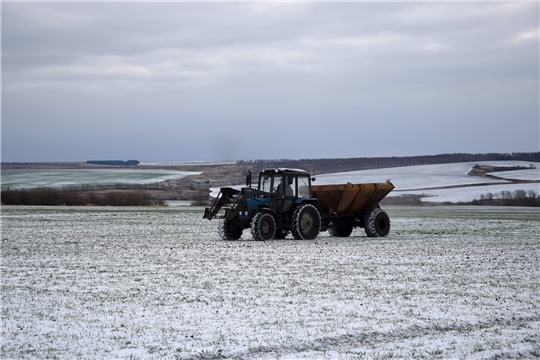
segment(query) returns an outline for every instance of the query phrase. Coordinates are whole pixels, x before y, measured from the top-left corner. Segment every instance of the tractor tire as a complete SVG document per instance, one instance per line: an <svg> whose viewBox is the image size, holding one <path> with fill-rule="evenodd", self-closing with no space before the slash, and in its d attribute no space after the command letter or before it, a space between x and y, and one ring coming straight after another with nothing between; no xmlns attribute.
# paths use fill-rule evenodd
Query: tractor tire
<svg viewBox="0 0 540 360"><path fill-rule="evenodd" d="M316 238L320 231L321 225L321 220L319 212L316 207L310 204L305 204L300 206L294 211L293 216L293 220L292 225L294 239L298 239L309 240Z"/></svg>
<svg viewBox="0 0 540 360"><path fill-rule="evenodd" d="M218 226L218 232L222 240L237 240L241 237L243 230L242 228L233 224L228 220L227 219L223 219L219 221Z"/></svg>
<svg viewBox="0 0 540 360"><path fill-rule="evenodd" d="M390 227L390 222L389 218L387 214L382 208L377 208L366 214L364 225L365 231L368 237L385 237L389 233Z"/></svg>
<svg viewBox="0 0 540 360"><path fill-rule="evenodd" d="M260 212L255 215L252 221L251 230L252 235L254 239L260 241L271 240L274 236L276 232L276 223L272 215L268 213Z"/></svg>
<svg viewBox="0 0 540 360"><path fill-rule="evenodd" d="M330 228L328 231L331 236L334 237L348 237L351 235L353 228L352 226L347 226L343 227L335 228Z"/></svg>

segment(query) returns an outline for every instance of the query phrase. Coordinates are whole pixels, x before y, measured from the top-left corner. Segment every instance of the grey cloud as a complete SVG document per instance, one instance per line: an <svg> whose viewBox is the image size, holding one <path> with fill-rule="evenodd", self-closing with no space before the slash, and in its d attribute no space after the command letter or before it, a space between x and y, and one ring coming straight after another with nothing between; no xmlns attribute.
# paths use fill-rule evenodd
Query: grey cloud
<svg viewBox="0 0 540 360"><path fill-rule="evenodd" d="M423 154L447 152L538 151L538 4L392 3L4 3L2 11L2 79L3 90L2 161L59 159L76 160L129 153L143 160L229 158L338 157ZM517 123L529 130L524 134L513 126Z"/></svg>

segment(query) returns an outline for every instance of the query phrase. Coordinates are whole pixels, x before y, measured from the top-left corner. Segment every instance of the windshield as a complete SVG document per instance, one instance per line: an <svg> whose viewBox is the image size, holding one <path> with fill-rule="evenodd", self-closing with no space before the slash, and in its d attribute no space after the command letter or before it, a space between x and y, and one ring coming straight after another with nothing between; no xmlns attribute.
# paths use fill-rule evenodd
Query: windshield
<svg viewBox="0 0 540 360"><path fill-rule="evenodd" d="M311 196L310 182L309 175L286 174L278 173L269 173L262 175L260 175L259 190L270 193L274 193L280 196L285 196L290 197L290 196L302 198L310 198Z"/></svg>

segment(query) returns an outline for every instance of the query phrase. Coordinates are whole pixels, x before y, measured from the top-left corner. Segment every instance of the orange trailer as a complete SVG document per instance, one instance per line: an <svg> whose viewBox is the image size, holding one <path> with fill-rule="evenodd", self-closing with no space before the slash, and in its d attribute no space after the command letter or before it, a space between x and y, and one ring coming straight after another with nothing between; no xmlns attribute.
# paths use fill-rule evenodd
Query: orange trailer
<svg viewBox="0 0 540 360"><path fill-rule="evenodd" d="M321 231L327 228L332 235L344 237L350 235L354 227L363 227L368 236L384 236L388 233L390 226L390 222L387 214L379 206L379 202L389 193L394 189L394 185L390 181L382 183L350 184L352 183L333 185L312 185L312 192L314 197L318 199L320 205L322 225Z"/></svg>

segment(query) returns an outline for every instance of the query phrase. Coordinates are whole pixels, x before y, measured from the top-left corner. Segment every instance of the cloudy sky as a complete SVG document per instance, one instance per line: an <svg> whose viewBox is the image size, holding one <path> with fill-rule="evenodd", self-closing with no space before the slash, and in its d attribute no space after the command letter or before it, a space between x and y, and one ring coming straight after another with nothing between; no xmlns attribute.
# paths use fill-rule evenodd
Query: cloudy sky
<svg viewBox="0 0 540 360"><path fill-rule="evenodd" d="M539 152L539 3L526 3L270 3L75 3L3 2L2 7L2 161L84 161L92 159L185 160L216 160L426 155L459 152Z"/></svg>

